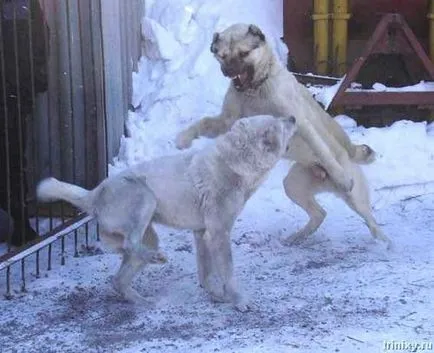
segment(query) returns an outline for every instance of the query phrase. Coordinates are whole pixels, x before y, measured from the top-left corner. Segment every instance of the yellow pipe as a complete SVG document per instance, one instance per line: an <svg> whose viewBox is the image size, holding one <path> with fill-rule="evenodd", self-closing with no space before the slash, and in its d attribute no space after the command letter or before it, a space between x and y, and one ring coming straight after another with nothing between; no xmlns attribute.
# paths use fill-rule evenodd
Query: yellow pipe
<svg viewBox="0 0 434 353"><path fill-rule="evenodd" d="M333 49L332 56L333 54L333 61L335 64L334 73L341 76L346 72L347 68L347 53L348 31L348 21L351 16L348 12L348 0L334 0L333 7Z"/></svg>
<svg viewBox="0 0 434 353"><path fill-rule="evenodd" d="M427 16L430 21L430 33L429 38L430 44L429 42L430 53L430 57L432 62L434 62L434 0L431 0L430 5L430 12Z"/></svg>
<svg viewBox="0 0 434 353"><path fill-rule="evenodd" d="M328 66L328 54L329 20L330 16L329 11L329 0L314 0L314 12L312 16L313 21L314 35L314 56L316 73L323 74L327 74Z"/></svg>
<svg viewBox="0 0 434 353"><path fill-rule="evenodd" d="M434 63L434 0L430 0L430 11L427 16L429 20L430 24L429 35L429 42L430 58L433 63ZM430 111L430 117L433 121L434 119L434 111L432 108Z"/></svg>

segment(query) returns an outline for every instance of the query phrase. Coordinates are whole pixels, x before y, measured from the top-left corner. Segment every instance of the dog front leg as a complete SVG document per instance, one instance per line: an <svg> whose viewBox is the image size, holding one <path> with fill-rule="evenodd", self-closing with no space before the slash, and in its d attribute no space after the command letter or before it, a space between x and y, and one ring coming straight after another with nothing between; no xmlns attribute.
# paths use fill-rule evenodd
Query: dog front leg
<svg viewBox="0 0 434 353"><path fill-rule="evenodd" d="M186 129L178 134L175 141L177 149L185 149L190 147L193 140L198 138L202 136L210 138L214 138L226 132L230 127L229 123L223 118L219 116L215 117L207 117L203 118Z"/></svg>
<svg viewBox="0 0 434 353"><path fill-rule="evenodd" d="M236 281L233 274L233 263L229 231L225 230L216 231L216 230L209 229L205 234L204 240L210 256L210 270L205 280L206 289L212 296L215 301L228 301L232 303L238 311L244 312L248 310L249 308L248 302L240 292Z"/></svg>
<svg viewBox="0 0 434 353"><path fill-rule="evenodd" d="M319 157L322 165L338 188L344 192L348 192L352 190L353 186L353 179L348 175L332 153L329 147L317 132L312 124L306 119L297 119L297 131L300 135L312 149L315 154Z"/></svg>
<svg viewBox="0 0 434 353"><path fill-rule="evenodd" d="M205 239L205 231L194 231L195 242L196 248L196 259L198 274L199 283L202 288L206 288L206 284L205 281L207 277L210 273L210 260L211 254L209 253L207 245Z"/></svg>

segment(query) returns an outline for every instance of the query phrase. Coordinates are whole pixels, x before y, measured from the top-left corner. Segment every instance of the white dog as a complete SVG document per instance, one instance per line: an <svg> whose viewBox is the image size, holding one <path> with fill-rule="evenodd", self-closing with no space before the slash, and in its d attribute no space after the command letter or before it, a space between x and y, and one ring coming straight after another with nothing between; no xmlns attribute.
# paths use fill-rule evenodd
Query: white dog
<svg viewBox="0 0 434 353"><path fill-rule="evenodd" d="M42 181L37 188L38 198L43 201L65 200L97 218L102 237L123 254L122 264L113 281L115 288L128 299L135 301L141 300L141 296L131 288L131 282L138 271L148 262L162 262L165 258L158 252L158 238L151 223L158 223L182 229L192 229L195 235L199 281L215 300L232 302L241 312L248 309L248 303L239 292L234 278L230 239L230 232L235 220L247 201L288 148L290 139L295 130L295 121L293 117L276 119L270 116L256 116L237 121L227 133L219 137L215 143L198 152L160 158L139 164L105 180L91 191L51 178Z"/></svg>

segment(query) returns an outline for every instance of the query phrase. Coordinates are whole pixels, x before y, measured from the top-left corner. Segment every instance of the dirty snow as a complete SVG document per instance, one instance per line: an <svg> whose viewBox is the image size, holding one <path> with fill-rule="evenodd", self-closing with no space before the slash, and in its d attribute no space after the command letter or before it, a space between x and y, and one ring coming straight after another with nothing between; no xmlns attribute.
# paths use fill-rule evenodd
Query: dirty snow
<svg viewBox="0 0 434 353"><path fill-rule="evenodd" d="M111 290L110 277L117 269L119 258L96 241L94 224L90 225L89 247L85 245L83 230L79 233L76 258L73 235L67 238L65 252L58 243L53 248L53 269L47 272L47 251L41 252L41 276L35 279L35 258L27 259L26 294L19 291L22 284L18 265L12 269L13 299L0 299L0 353L71 352L171 353L234 352L240 353L385 352L385 344L429 343L424 348L434 350L434 236L434 125L401 121L384 128L363 128L346 116L338 116L338 120L354 141L371 145L378 152L378 160L373 165L363 166L370 184L375 216L396 246L394 251L386 251L383 245L372 240L366 227L356 215L332 195L321 195L319 200L328 212L325 222L311 238L299 247L285 247L278 241L306 223L306 215L287 199L283 192L282 181L290 164L287 160L280 162L263 185L247 204L232 232L235 272L244 290L256 305L252 312L238 313L229 305L212 303L197 283L194 248L190 232L158 227L162 247L169 257L169 262L163 266L153 265L144 269L135 283L136 289L149 297L149 305L138 307L122 302ZM128 118L128 136L123 139L119 157L111 166L111 174L142 160L178 152L172 143L176 132L202 116L217 113L228 83L221 75L208 50L212 33L234 22L244 21L255 22L270 36L277 53L285 53L280 44L282 1L252 0L247 7L242 0L213 2L202 0L148 0L142 30L147 36L147 55L142 59L139 73L134 75L134 105L136 109ZM0 273L0 292L5 293L5 271ZM193 148L198 148L213 141L204 139L195 142ZM60 266L62 255L67 263Z"/></svg>

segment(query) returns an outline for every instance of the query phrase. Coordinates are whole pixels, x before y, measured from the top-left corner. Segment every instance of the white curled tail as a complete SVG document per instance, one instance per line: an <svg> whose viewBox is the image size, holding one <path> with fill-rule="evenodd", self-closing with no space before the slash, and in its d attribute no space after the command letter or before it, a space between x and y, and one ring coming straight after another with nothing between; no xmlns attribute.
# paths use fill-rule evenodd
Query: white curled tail
<svg viewBox="0 0 434 353"><path fill-rule="evenodd" d="M54 178L48 178L41 181L37 187L36 195L39 201L48 202L63 200L69 203L90 214L92 209L90 191L76 185L60 181Z"/></svg>

